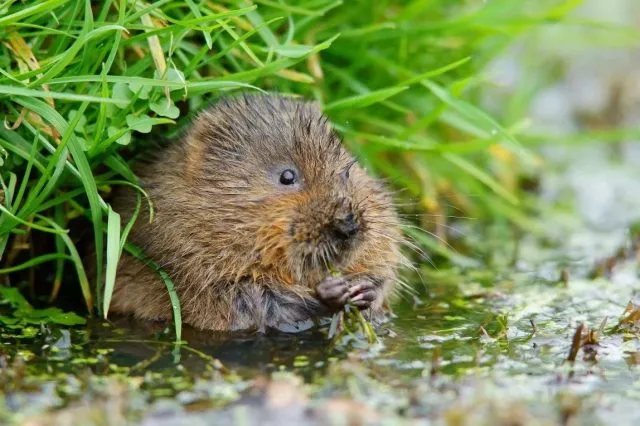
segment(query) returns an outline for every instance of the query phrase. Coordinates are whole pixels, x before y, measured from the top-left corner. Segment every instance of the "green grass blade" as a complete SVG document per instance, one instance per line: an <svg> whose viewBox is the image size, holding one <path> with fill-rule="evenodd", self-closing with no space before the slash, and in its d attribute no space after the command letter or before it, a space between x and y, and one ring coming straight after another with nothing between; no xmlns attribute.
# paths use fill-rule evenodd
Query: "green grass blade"
<svg viewBox="0 0 640 426"><path fill-rule="evenodd" d="M17 216L0 203L0 211L8 217L12 219L16 222L33 229L49 233L58 234L59 232L57 229L45 227L25 220Z"/></svg>
<svg viewBox="0 0 640 426"><path fill-rule="evenodd" d="M106 263L105 286L103 300L102 316L106 319L108 314L115 283L117 267L121 252L120 247L120 215L109 206L107 218L107 242Z"/></svg>
<svg viewBox="0 0 640 426"><path fill-rule="evenodd" d="M53 285L50 293L49 302L53 302L57 297L62 286L62 283L65 263L63 258L61 258L56 261L56 267ZM57 223L64 223L66 219L64 209L62 205L59 204L55 206L54 219ZM55 250L58 255L65 255L66 249L64 241L60 236L55 236Z"/></svg>
<svg viewBox="0 0 640 426"><path fill-rule="evenodd" d="M182 337L182 321L180 301L176 291L174 283L167 273L155 262L148 258L140 248L129 242L125 243L125 250L133 256L146 264L156 272L165 285L170 299L173 313L175 333L177 342L181 341Z"/></svg>
<svg viewBox="0 0 640 426"><path fill-rule="evenodd" d="M30 97L43 98L48 98L71 101L82 102L87 102L106 103L126 105L126 102L119 99L107 98L89 95L67 93L30 89L12 86L0 85L0 95L9 95Z"/></svg>
<svg viewBox="0 0 640 426"><path fill-rule="evenodd" d="M29 6L22 9L9 15L4 16L0 18L0 28L6 28L7 26L25 19L30 16L47 11L47 10L51 10L62 4L66 3L69 0L49 0L45 1L41 1L37 2L33 6Z"/></svg>
<svg viewBox="0 0 640 426"><path fill-rule="evenodd" d="M29 180L36 155L38 145L35 139L30 153L25 171L23 175L21 184L19 188L16 196L12 202L12 206L13 210L17 210L21 203L28 186Z"/></svg>
<svg viewBox="0 0 640 426"><path fill-rule="evenodd" d="M145 192L141 190L136 193L136 204L133 212L130 219L125 226L122 232L120 239L119 247L120 253L123 251L129 234L133 227L139 215L142 202L142 197L141 193ZM150 222L153 217L153 213L151 200L147 197L149 203L150 213Z"/></svg>
<svg viewBox="0 0 640 426"><path fill-rule="evenodd" d="M488 187L494 192L501 197L512 204L516 205L520 203L517 198L499 183L494 178L470 162L455 154L451 153L443 153L442 157L446 159L451 163L470 175L474 177Z"/></svg>
<svg viewBox="0 0 640 426"><path fill-rule="evenodd" d="M402 92L408 89L408 86L400 86L375 91L342 99L326 105L323 108L325 112L333 112L348 109L353 109L362 108L381 102Z"/></svg>
<svg viewBox="0 0 640 426"><path fill-rule="evenodd" d="M197 17L195 18L201 18L202 14L199 8L194 2L193 0L184 0L193 14ZM209 49L212 49L213 45L211 35L209 31L203 30L202 32L205 39L205 41Z"/></svg>
<svg viewBox="0 0 640 426"><path fill-rule="evenodd" d="M31 268L46 262L53 261L68 260L73 261L73 258L71 256L62 254L54 253L34 257L18 265L6 268L0 268L0 275L8 274Z"/></svg>

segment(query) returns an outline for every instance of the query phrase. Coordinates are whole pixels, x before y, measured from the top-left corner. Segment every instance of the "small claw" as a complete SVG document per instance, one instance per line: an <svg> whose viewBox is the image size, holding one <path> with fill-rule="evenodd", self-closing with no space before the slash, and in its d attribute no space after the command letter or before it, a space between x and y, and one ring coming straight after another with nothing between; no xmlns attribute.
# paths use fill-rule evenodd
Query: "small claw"
<svg viewBox="0 0 640 426"><path fill-rule="evenodd" d="M350 298L350 302L354 303L359 301L363 301L372 302L376 299L376 292L371 290L368 291L362 292L361 292Z"/></svg>
<svg viewBox="0 0 640 426"><path fill-rule="evenodd" d="M356 306L358 309L362 310L370 308L372 304L376 299L378 294L377 288L373 281L369 279L362 279L349 289L349 293L350 297L349 302Z"/></svg>
<svg viewBox="0 0 640 426"><path fill-rule="evenodd" d="M359 293L349 299L350 301L350 302L354 303L360 301L364 299L364 293Z"/></svg>
<svg viewBox="0 0 640 426"><path fill-rule="evenodd" d="M375 291L375 286L371 281L367 280L361 280L363 281L359 281L354 285L349 288L349 292L350 296L354 296L360 293L371 291Z"/></svg>

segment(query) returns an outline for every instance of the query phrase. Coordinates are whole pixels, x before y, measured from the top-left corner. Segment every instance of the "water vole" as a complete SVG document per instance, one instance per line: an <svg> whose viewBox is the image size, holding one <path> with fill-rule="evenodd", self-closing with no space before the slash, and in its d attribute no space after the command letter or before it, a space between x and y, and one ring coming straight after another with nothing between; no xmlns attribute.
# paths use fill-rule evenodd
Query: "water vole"
<svg viewBox="0 0 640 426"><path fill-rule="evenodd" d="M166 271L173 280L181 302L183 321L198 328L216 330L284 328L294 324L329 315L349 301L375 318L382 314L384 302L396 282L396 271L401 261L399 224L390 196L381 183L369 176L347 151L316 104L272 95L246 95L242 97L224 99L200 114L182 139L157 155L154 160L136 171L155 206L155 219L149 224L148 211L143 212L131 233L131 240ZM131 256L123 255L119 265L111 309L148 319L169 319L172 311L164 284L152 270ZM115 205L127 217L135 204L133 191L123 190L116 196ZM335 269L343 274L336 278L329 272Z"/></svg>

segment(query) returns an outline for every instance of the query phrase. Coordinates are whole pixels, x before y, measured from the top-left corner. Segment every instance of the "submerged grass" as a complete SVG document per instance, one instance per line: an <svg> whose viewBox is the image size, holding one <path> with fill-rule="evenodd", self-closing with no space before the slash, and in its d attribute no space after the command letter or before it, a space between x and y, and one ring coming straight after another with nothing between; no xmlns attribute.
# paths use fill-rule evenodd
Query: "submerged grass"
<svg viewBox="0 0 640 426"><path fill-rule="evenodd" d="M118 185L139 185L131 167L133 159L162 135L176 136L192 114L218 97L235 91L270 90L318 100L343 134L349 147L372 172L387 178L394 187L406 189L399 197L408 201L420 227L444 240L449 216L464 216L528 226L517 178L521 164L534 165L537 158L513 136L521 116L503 122L478 108L478 87L484 83L480 70L518 36L537 26L556 23L581 2L574 0L545 0L536 2L443 0L406 2L363 0L247 1L163 0L153 2L118 0L94 2L78 0L18 1L0 1L0 106L5 122L0 128L0 271L7 283L40 287L51 279L50 301L66 290L65 269L72 264L89 312L108 313L116 265L132 223L124 224L108 203L109 190ZM88 278L74 239L66 232L70 221L83 216L91 220L96 274ZM464 258L438 242L439 252L454 262ZM419 245L434 248L424 231L413 230ZM178 305L173 300L176 323L180 324Z"/></svg>

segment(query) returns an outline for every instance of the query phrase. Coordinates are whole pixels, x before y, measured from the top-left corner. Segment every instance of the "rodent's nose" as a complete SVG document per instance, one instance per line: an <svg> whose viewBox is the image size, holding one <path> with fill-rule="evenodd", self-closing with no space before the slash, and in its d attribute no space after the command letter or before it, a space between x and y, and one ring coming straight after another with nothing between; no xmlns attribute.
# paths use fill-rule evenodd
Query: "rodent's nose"
<svg viewBox="0 0 640 426"><path fill-rule="evenodd" d="M359 226L353 213L349 213L341 218L336 218L333 223L333 233L337 239L341 240L346 241L354 237L359 231Z"/></svg>

